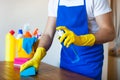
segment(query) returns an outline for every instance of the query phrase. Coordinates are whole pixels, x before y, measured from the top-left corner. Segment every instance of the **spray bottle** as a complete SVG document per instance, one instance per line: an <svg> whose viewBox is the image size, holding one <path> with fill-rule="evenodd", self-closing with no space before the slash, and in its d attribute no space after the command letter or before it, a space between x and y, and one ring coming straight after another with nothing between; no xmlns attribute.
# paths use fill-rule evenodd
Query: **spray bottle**
<svg viewBox="0 0 120 80"><path fill-rule="evenodd" d="M72 51L70 51L71 53L64 52L67 54L65 55L68 55L72 63L78 62L80 59L77 52L74 47L72 43L69 47L70 48L72 49L68 49ZM60 30L57 31L59 36L60 38L65 32L62 30ZM64 47L63 43L62 44Z"/></svg>
<svg viewBox="0 0 120 80"><path fill-rule="evenodd" d="M15 47L16 49L16 40L14 36L13 36L15 32L14 30L10 30L8 34L7 32L6 39L6 49L5 47L6 51L5 60L8 61L14 61L16 51Z"/></svg>

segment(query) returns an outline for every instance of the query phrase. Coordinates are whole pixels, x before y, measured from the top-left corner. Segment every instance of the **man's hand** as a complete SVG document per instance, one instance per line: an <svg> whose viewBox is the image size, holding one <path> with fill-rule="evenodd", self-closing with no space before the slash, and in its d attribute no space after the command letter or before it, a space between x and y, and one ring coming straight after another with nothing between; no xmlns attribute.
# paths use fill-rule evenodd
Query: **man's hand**
<svg viewBox="0 0 120 80"><path fill-rule="evenodd" d="M38 70L40 63L40 62L46 54L46 52L45 48L41 47L37 48L37 49L33 57L33 58L21 65L20 69L20 73L21 72L27 68L32 66L35 67L36 71Z"/></svg>
<svg viewBox="0 0 120 80"><path fill-rule="evenodd" d="M69 47L72 43L79 46L90 46L94 45L95 41L95 36L93 34L89 34L83 35L78 36L64 26L60 26L55 29L57 30L63 30L65 33L61 36L60 40L61 44L64 40L64 46Z"/></svg>

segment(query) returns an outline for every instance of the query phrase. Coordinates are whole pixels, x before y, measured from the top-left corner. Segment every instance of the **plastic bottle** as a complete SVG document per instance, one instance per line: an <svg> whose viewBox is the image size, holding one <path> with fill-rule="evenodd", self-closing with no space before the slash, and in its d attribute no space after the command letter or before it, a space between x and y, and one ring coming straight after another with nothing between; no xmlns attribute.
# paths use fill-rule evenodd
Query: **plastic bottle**
<svg viewBox="0 0 120 80"><path fill-rule="evenodd" d="M14 61L16 50L16 40L14 36L13 36L15 32L14 30L10 30L10 31L11 32L7 33L6 38L6 51L5 60L8 61Z"/></svg>
<svg viewBox="0 0 120 80"><path fill-rule="evenodd" d="M20 30L19 28L18 33L16 37L16 39L23 38L23 32L21 28Z"/></svg>
<svg viewBox="0 0 120 80"><path fill-rule="evenodd" d="M30 32L28 31L26 31L24 35L25 38L31 38L32 36Z"/></svg>
<svg viewBox="0 0 120 80"><path fill-rule="evenodd" d="M80 59L77 52L74 47L72 43L68 48L71 48L69 49L70 51L69 50L70 53L65 52L66 54L67 55L68 55L70 60L71 60L72 63L74 63L80 60ZM59 30L57 31L59 36L60 38L65 32L63 30ZM63 44L62 42L62 46L65 46Z"/></svg>
<svg viewBox="0 0 120 80"><path fill-rule="evenodd" d="M37 34L37 39L40 39L41 35L41 33Z"/></svg>
<svg viewBox="0 0 120 80"><path fill-rule="evenodd" d="M28 31L30 30L29 27L30 25L29 24L25 24L23 28L24 34L22 35L26 38L31 38L32 36L32 34Z"/></svg>
<svg viewBox="0 0 120 80"><path fill-rule="evenodd" d="M36 37L37 37L38 33L38 28L36 28L33 32L33 36Z"/></svg>

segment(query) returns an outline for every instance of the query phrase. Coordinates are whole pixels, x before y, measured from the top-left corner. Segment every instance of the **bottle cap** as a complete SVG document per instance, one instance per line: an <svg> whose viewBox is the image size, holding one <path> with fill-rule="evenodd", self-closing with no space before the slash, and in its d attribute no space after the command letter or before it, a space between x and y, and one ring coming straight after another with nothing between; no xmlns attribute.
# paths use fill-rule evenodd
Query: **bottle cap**
<svg viewBox="0 0 120 80"><path fill-rule="evenodd" d="M14 30L10 30L9 33L12 35L14 35L15 31Z"/></svg>
<svg viewBox="0 0 120 80"><path fill-rule="evenodd" d="M22 29L19 29L18 32L18 34L23 34L23 33Z"/></svg>

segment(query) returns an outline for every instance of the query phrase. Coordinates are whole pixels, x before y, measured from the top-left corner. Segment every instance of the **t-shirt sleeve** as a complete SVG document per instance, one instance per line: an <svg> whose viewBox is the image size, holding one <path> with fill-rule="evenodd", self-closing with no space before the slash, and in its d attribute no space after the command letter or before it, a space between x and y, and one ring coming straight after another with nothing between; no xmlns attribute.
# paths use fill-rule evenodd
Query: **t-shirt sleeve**
<svg viewBox="0 0 120 80"><path fill-rule="evenodd" d="M110 8L108 0L94 0L94 16L96 16L101 15L106 13L111 12L111 8Z"/></svg>
<svg viewBox="0 0 120 80"><path fill-rule="evenodd" d="M48 7L48 16L57 17L57 10L58 4L58 0L49 0Z"/></svg>

